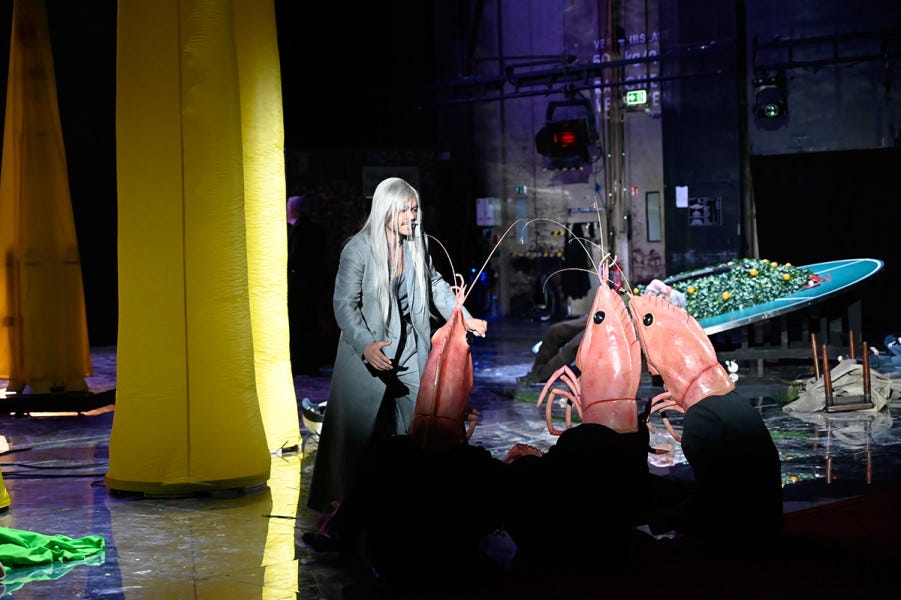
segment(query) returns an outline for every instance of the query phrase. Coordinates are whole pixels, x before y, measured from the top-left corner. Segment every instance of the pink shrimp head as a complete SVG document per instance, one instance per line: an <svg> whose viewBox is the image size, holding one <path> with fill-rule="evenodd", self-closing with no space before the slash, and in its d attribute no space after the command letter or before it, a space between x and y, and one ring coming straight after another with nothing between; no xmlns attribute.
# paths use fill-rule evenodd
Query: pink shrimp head
<svg viewBox="0 0 901 600"><path fill-rule="evenodd" d="M571 428L571 407L574 406L583 422L603 425L620 433L636 432L638 428L636 396L641 377L641 350L634 328L622 299L607 283L608 263L604 262L599 270L601 284L596 290L591 310L586 319L585 327L575 361L580 373L578 377L566 366L559 369L550 377L539 395L538 406L546 401L546 420L550 434L559 435L564 431L553 425L552 408L557 398L566 400L566 426Z"/></svg>
<svg viewBox="0 0 901 600"><path fill-rule="evenodd" d="M734 390L734 383L718 360L711 342L697 321L684 310L673 305L661 297L647 295L630 297L629 309L649 370L661 377L672 402L683 411L702 399L711 396L724 395Z"/></svg>
<svg viewBox="0 0 901 600"><path fill-rule="evenodd" d="M597 288L591 312L587 319L585 332L576 357L576 364L581 372L580 380L582 392L582 418L584 422L601 423L621 433L637 431L637 407L635 399L641 377L641 352L639 343L624 303L617 292L604 283Z"/></svg>

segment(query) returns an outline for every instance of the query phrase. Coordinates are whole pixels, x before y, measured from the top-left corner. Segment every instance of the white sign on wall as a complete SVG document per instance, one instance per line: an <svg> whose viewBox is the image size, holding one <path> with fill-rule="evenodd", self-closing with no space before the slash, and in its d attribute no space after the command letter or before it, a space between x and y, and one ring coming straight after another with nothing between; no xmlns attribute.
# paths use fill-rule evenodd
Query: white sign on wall
<svg viewBox="0 0 901 600"><path fill-rule="evenodd" d="M688 186L676 186L676 193L675 204L676 208L688 208Z"/></svg>

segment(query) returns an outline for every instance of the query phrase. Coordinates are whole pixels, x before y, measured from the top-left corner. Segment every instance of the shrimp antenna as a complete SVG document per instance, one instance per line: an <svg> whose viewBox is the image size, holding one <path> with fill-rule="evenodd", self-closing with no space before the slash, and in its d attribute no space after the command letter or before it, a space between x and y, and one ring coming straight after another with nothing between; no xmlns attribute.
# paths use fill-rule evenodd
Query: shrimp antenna
<svg viewBox="0 0 901 600"><path fill-rule="evenodd" d="M426 234L427 237L435 241L443 251L450 266L454 281L459 281L458 285L451 286L452 290L456 290L457 293L462 292L465 287L462 276L456 272L450 255L443 243L437 238L430 234Z"/></svg>
<svg viewBox="0 0 901 600"><path fill-rule="evenodd" d="M458 297L462 294L462 298L459 303L464 304L473 286L466 287L465 280L461 274L455 271L452 260L445 246L436 238L430 234L425 235L435 241L442 249L450 265L454 280L459 283L450 287L454 290ZM498 248L503 240L521 220L518 220L511 224L498 241L484 262L475 279L476 281L481 276L491 258Z"/></svg>
<svg viewBox="0 0 901 600"><path fill-rule="evenodd" d="M560 273L571 271L584 272L588 274L600 277L599 272L577 267L566 267L553 272L548 275L542 287L544 291L550 278Z"/></svg>
<svg viewBox="0 0 901 600"><path fill-rule="evenodd" d="M602 278L602 283L610 282L612 285L613 281L610 277L610 273L616 266L618 262L617 257L607 253L602 260L604 272ZM625 275L620 268L621 277L622 276L625 283Z"/></svg>
<svg viewBox="0 0 901 600"><path fill-rule="evenodd" d="M508 228L498 240L494 247L489 254L478 273L473 280L477 281L486 268L488 263L493 255L497 250L502 242L513 229L516 226L521 222L521 219L516 219ZM471 287L466 291L462 301L463 303L468 297L469 293L471 293L473 286L469 286Z"/></svg>
<svg viewBox="0 0 901 600"><path fill-rule="evenodd" d="M582 237L578 236L568 227L562 223L556 220L544 217L540 217L531 220L525 223L525 227L539 221L544 221L553 223L561 227L573 237L569 242L576 241L582 248L585 252L594 269L597 271L599 267L594 262L592 255L588 248L585 244L586 240ZM603 253L603 247L592 242L588 242L589 244L597 246Z"/></svg>

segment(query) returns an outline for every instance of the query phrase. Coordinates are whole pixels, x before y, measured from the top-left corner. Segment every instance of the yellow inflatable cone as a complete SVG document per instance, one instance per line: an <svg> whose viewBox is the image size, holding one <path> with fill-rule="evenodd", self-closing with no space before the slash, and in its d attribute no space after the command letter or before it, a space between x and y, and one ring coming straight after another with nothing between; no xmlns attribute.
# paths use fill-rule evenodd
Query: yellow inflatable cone
<svg viewBox="0 0 901 600"><path fill-rule="evenodd" d="M34 393L87 391L84 377L92 375L81 268L69 190L67 168L44 0L18 0L14 2L0 184L0 267L0 377L9 380L8 389L21 392L27 386Z"/></svg>

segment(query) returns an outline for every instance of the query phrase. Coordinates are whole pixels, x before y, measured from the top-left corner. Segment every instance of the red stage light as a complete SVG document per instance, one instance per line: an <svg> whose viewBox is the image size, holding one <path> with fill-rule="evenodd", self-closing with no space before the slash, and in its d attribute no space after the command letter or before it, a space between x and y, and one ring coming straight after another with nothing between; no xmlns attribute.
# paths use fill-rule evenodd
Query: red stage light
<svg viewBox="0 0 901 600"><path fill-rule="evenodd" d="M588 128L585 120L567 120L547 123L538 133L535 138L537 151L542 155L554 158L580 158L586 162L590 162L590 156L588 148L589 140Z"/></svg>

